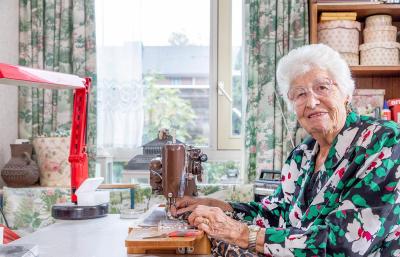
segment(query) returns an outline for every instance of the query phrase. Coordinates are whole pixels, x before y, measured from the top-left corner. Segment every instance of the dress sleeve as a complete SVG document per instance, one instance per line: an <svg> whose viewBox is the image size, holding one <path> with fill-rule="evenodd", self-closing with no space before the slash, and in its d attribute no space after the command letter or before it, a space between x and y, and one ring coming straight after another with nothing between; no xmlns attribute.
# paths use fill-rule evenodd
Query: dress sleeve
<svg viewBox="0 0 400 257"><path fill-rule="evenodd" d="M324 219L317 219L308 227L290 227L286 228L274 227L266 228L265 235L264 254L275 256L381 256L400 256L400 245L399 241L400 233L400 163L399 159L400 153L399 135L382 134L373 142L362 151L358 151L353 160L348 162L346 171L340 175L341 179L338 184L340 195L328 191L325 195L333 205L321 206L320 212ZM311 207L310 212L304 215L313 215ZM339 170L333 176L339 176Z"/></svg>
<svg viewBox="0 0 400 257"><path fill-rule="evenodd" d="M230 204L233 209L233 218L239 220L244 221L250 224L256 224L262 227L275 227L282 226L284 222L284 217L286 217L287 212L289 208L289 202L285 199L282 188L282 184L280 184L275 190L273 194L262 199L261 203L255 202L245 203L231 202ZM282 172L283 174L285 169L291 169L291 165L296 165L296 169L298 169L297 165L300 165L298 161L296 162L294 158L301 159L303 152L299 148L295 148L289 155L282 168Z"/></svg>
<svg viewBox="0 0 400 257"><path fill-rule="evenodd" d="M286 208L282 191L282 187L281 185L275 190L273 195L265 197L261 203L256 202L244 203L239 203L231 202L230 204L234 211L234 217L235 219L244 221L250 224L256 224L262 227L268 227L272 226L277 227L283 222L282 218L284 215ZM267 205L263 203L269 203Z"/></svg>

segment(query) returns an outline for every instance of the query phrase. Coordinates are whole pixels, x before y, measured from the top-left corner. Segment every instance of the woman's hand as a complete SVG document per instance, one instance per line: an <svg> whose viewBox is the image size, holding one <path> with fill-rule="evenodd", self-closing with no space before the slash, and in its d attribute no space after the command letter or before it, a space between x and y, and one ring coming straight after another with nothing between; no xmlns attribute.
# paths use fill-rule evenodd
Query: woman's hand
<svg viewBox="0 0 400 257"><path fill-rule="evenodd" d="M211 202L209 198L198 198L186 196L183 196L185 197L175 199L177 200L174 206L172 206L171 211L172 215L176 217L181 215L187 212L191 212L192 211L199 205L208 205L212 204L209 202Z"/></svg>
<svg viewBox="0 0 400 257"><path fill-rule="evenodd" d="M233 210L231 206L227 203L226 202L215 199L209 198L199 198L193 197L185 196L181 198L177 198L176 201L175 206L172 206L171 211L172 215L175 216L179 216L183 214L188 212L192 212L197 206L201 205L213 207L217 207L223 210L224 211L231 211Z"/></svg>
<svg viewBox="0 0 400 257"><path fill-rule="evenodd" d="M246 224L240 222L233 219L229 217L223 212L221 208L217 207L211 207L202 205L198 205L191 214L188 219L190 225L194 225L205 232L210 236L217 239L223 240L227 242L244 248L248 248L248 239L249 231Z"/></svg>

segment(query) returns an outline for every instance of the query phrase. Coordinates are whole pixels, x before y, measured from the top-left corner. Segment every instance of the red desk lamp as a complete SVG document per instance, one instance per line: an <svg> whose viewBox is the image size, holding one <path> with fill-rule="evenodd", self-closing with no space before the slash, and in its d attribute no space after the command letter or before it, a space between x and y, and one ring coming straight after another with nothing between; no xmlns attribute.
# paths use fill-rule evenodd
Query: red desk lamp
<svg viewBox="0 0 400 257"><path fill-rule="evenodd" d="M88 159L86 149L86 138L87 116L88 100L91 83L91 79L87 78L83 79L75 75L60 73L5 64L0 63L0 84L35 87L50 89L70 89L74 90L73 112L72 119L71 140L69 160L71 164L71 203L64 205L57 205L52 207L52 217L62 219L85 219L101 217L106 215L108 211L108 204L103 204L92 206L81 206L77 205L78 200L75 192L88 177Z"/></svg>

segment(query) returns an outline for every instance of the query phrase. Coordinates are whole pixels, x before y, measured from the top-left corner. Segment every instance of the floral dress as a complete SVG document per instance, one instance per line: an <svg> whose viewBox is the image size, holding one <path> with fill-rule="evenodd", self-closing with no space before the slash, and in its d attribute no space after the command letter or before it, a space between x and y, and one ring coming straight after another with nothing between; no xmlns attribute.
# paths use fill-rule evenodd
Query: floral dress
<svg viewBox="0 0 400 257"><path fill-rule="evenodd" d="M274 194L263 199L261 203L231 203L236 218L265 228L264 256L330 256L334 257L357 256L400 256L400 154L400 130L397 123L370 118L351 113L347 116L345 125L334 141L326 160L318 175L314 172L315 159L319 148L315 140L310 138L306 140L292 151L282 170L282 183ZM252 256L252 253L221 241L213 240L213 254L217 256Z"/></svg>

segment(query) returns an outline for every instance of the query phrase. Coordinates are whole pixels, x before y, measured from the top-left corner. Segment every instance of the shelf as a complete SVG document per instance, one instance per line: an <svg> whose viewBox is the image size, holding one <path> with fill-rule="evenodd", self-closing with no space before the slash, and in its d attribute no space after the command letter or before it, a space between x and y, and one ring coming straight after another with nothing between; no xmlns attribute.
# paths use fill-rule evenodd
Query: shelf
<svg viewBox="0 0 400 257"><path fill-rule="evenodd" d="M309 19L310 23L310 43L318 43L318 20L322 12L357 12L357 21L361 22L361 26L364 27L365 18L371 15L380 14L388 14L392 16L393 26L397 26L400 31L400 4L370 4L366 3L356 4L350 4L341 2L331 3L318 3L317 0L309 0L310 15ZM352 66L350 67L352 75L355 81L357 88L370 89L385 89L385 99L400 98L400 65L395 66ZM362 44L362 39L360 36L360 41Z"/></svg>
<svg viewBox="0 0 400 257"><path fill-rule="evenodd" d="M318 13L325 11L330 11L334 12L343 11L353 11L357 12L357 20L361 20L365 19L365 17L376 14L388 14L392 16L394 21L399 21L400 13L400 4L342 4L344 3L338 4L328 4L316 3Z"/></svg>
<svg viewBox="0 0 400 257"><path fill-rule="evenodd" d="M361 77L362 76L369 76L367 77L374 76L400 76L400 66L351 66L352 75L355 76Z"/></svg>

